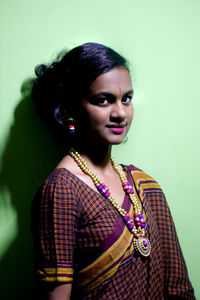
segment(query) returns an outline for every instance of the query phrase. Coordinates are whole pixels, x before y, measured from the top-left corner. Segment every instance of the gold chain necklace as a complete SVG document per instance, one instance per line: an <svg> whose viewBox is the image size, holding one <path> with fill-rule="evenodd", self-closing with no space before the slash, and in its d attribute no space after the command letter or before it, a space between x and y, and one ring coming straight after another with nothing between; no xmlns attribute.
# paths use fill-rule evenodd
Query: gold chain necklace
<svg viewBox="0 0 200 300"><path fill-rule="evenodd" d="M145 230L146 226L146 223L144 219L143 212L142 214L143 209L140 209L134 190L130 183L127 180L125 173L119 165L117 165L115 161L111 157L111 162L114 169L118 174L122 183L122 186L125 192L129 197L134 209L134 220L118 203L111 194L107 185L104 184L97 176L88 166L84 159L82 158L78 152L73 149L69 149L69 154L74 160L83 172L89 176L92 180L97 189L100 193L102 195L111 202L111 203L121 216L123 219L125 224L128 228L130 232L135 236L133 241L135 250L142 256L147 257L150 255L151 249L151 245L149 240L146 236Z"/></svg>

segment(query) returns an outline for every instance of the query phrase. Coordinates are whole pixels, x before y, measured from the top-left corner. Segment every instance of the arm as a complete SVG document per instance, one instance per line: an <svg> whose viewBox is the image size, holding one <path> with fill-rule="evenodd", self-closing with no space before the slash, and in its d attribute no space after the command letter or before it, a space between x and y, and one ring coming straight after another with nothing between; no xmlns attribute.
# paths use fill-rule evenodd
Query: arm
<svg viewBox="0 0 200 300"><path fill-rule="evenodd" d="M163 192L161 190L157 192L156 191L147 193L147 197L151 206L158 228L162 247L163 255L163 262L165 273L165 281L166 299L184 299L191 300L195 299L194 292L188 276L187 268L185 262L180 246L171 214Z"/></svg>
<svg viewBox="0 0 200 300"><path fill-rule="evenodd" d="M51 291L47 292L45 295L45 299L48 300L70 300L71 290L72 284L63 284L61 285L60 285L55 288Z"/></svg>
<svg viewBox="0 0 200 300"><path fill-rule="evenodd" d="M41 299L54 300L54 299L65 300L70 299L71 290L73 278L73 255L76 236L76 232L78 213L76 198L73 193L74 189L69 185L64 182L56 181L46 185L43 185L36 197L32 212L32 226L34 238L35 253L37 273L37 283L36 287L38 296L40 295Z"/></svg>
<svg viewBox="0 0 200 300"><path fill-rule="evenodd" d="M195 298L193 289L189 279L187 270L183 255L180 247L174 224L170 211L163 192L158 183L151 177L147 174L133 166L129 166L139 195L141 199L146 201L146 205L149 206L149 211L153 214L153 218L157 226L159 234L159 240L162 252L162 266L164 274L165 299L181 299L194 300Z"/></svg>

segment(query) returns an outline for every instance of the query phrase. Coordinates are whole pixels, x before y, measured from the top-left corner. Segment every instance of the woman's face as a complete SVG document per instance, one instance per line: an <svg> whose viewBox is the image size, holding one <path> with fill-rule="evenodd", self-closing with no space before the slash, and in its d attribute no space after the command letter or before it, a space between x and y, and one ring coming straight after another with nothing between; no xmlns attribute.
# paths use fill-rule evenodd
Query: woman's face
<svg viewBox="0 0 200 300"><path fill-rule="evenodd" d="M112 145L121 143L124 139L130 127L133 116L133 106L131 101L133 94L131 79L129 73L126 69L121 67L122 68L115 68L108 72L97 77L95 81L91 84L88 96L83 99L80 113L81 117L80 127L81 129L82 135L89 138L102 143Z"/></svg>

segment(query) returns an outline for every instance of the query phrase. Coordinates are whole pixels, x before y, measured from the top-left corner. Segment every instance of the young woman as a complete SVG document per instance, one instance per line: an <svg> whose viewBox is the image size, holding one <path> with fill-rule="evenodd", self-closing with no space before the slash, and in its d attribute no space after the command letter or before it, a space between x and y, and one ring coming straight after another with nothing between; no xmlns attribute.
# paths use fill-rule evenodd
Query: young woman
<svg viewBox="0 0 200 300"><path fill-rule="evenodd" d="M36 71L37 78L33 88L33 99L39 112L59 139L66 144L67 154L58 164L54 171L50 174L39 189L34 200L32 212L33 218L32 227L34 236L38 282L38 293L49 299L182 299L194 299L194 295L177 237L173 221L162 190L155 180L134 166L117 165L111 156L112 145L120 144L126 136L133 118L133 89L127 61L112 49L100 44L87 43L73 49L64 55L61 60L48 66L40 65Z"/></svg>

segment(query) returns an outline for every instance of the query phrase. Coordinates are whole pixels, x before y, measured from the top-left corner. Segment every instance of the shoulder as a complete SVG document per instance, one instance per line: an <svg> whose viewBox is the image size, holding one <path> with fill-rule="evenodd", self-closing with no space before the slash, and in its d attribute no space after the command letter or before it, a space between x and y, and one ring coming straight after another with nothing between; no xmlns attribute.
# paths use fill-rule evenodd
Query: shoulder
<svg viewBox="0 0 200 300"><path fill-rule="evenodd" d="M165 195L162 189L157 181L151 176L140 169L132 165L128 166L127 167L127 168L131 173L133 181L134 184L138 194L142 202L148 203L150 206L155 217L156 216L165 215L167 214L171 219L170 214L170 212Z"/></svg>
<svg viewBox="0 0 200 300"><path fill-rule="evenodd" d="M80 189L85 188L85 186L83 182L74 174L72 172L65 168L56 168L53 172L48 175L44 181L41 186L41 188L52 187L58 187L66 189L71 189L72 191L76 191L77 194L79 190Z"/></svg>
<svg viewBox="0 0 200 300"><path fill-rule="evenodd" d="M71 172L66 169L62 168L58 168L51 173L49 175L40 186L37 191L33 199L31 209L33 217L42 211L44 214L48 213L51 215L53 210L54 213L59 211L66 214L67 212L72 211L75 213L79 212L80 195L79 193L80 189L78 183L75 176Z"/></svg>
<svg viewBox="0 0 200 300"><path fill-rule="evenodd" d="M125 166L131 173L134 183L140 195L144 197L144 194L150 192L161 192L163 193L161 188L157 181L151 176L142 170L138 168L133 165L127 165L129 166Z"/></svg>
<svg viewBox="0 0 200 300"><path fill-rule="evenodd" d="M127 165L129 166L125 166L131 173L131 174L134 179L135 183L140 186L142 184L148 184L150 186L152 185L160 189L161 189L160 185L158 183L154 178L142 170L138 168L133 165Z"/></svg>
<svg viewBox="0 0 200 300"><path fill-rule="evenodd" d="M74 174L72 172L65 168L56 168L44 181L39 188L35 196L35 198L46 199L48 202L53 200L54 201L59 199L63 201L63 199L67 200L68 201L74 201L77 203L81 201L83 203L86 198L90 198L92 192L88 185L86 184Z"/></svg>
<svg viewBox="0 0 200 300"><path fill-rule="evenodd" d="M72 173L66 169L64 168L58 168L54 170L53 170L44 181L42 185L42 186L47 185L63 184L65 185L69 183L69 184L73 184L74 180L74 177Z"/></svg>
<svg viewBox="0 0 200 300"><path fill-rule="evenodd" d="M46 178L40 186L35 195L34 199L51 202L52 201L59 200L76 198L76 200L78 199L77 194L79 190L80 183L77 179L76 176L71 173L71 172L64 168L58 168L51 172Z"/></svg>

